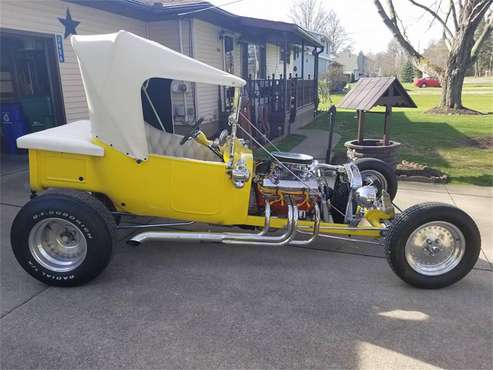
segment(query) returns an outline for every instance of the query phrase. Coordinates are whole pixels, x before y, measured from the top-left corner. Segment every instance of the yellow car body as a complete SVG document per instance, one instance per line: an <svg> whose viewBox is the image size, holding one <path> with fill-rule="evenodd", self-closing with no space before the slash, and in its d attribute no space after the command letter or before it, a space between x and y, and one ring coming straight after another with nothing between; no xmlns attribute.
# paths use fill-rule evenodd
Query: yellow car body
<svg viewBox="0 0 493 370"><path fill-rule="evenodd" d="M445 204L425 203L407 209L395 220L392 200L397 190L397 176L385 162L373 159L354 161L341 165L319 163L309 156L291 153L269 153L268 170L254 163L253 153L246 141L238 138L241 90L247 81L125 31L106 35L72 36L71 41L79 62L91 118L17 138L18 147L29 150L30 183L33 199L22 207L12 223L11 242L14 255L25 271L44 283L61 286L77 286L92 280L106 267L111 257L115 234L119 228L140 230L126 242L134 247L148 241L208 241L231 245L306 246L320 236L355 241L351 236L384 239L366 242L384 246L392 269L402 279L415 287L440 288L458 281L472 269L478 258L481 247L479 230L472 219L461 210ZM194 127L185 138L166 130L148 92L149 84L156 79L163 79L168 89L173 81L216 84L235 89L227 129L212 142L200 130L201 118L193 114L189 122L195 121ZM173 230L165 228L189 222L229 226L249 226L250 232ZM118 225L122 213L187 221L144 225ZM161 102L168 113L173 111L171 95L166 102ZM254 136L244 132L248 139L268 151ZM152 109L154 117L145 114L144 106ZM43 191L52 188L63 190Z"/></svg>
<svg viewBox="0 0 493 370"><path fill-rule="evenodd" d="M30 188L36 192L51 188L67 188L104 194L111 200L117 211L143 216L159 217L221 225L244 225L261 227L264 223L264 217L248 215L251 190L251 177L242 188L235 187L228 173L229 149L230 142L223 147L224 162L212 162L151 154L146 161L137 161L96 139L93 143L104 148L104 156L100 157L96 156L29 149ZM321 233L380 237L381 221L390 216L380 213L376 216L370 213L359 229L343 224L321 223ZM243 159L250 173L254 173L253 158L252 151L236 139L233 163ZM272 217L270 226L280 228L286 225L287 219ZM313 228L313 221L299 221L299 227Z"/></svg>

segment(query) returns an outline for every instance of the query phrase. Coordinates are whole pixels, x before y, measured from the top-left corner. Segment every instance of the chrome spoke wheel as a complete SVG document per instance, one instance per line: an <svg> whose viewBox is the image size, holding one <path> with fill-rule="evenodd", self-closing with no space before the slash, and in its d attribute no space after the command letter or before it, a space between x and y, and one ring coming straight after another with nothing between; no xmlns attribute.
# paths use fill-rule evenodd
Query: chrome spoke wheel
<svg viewBox="0 0 493 370"><path fill-rule="evenodd" d="M33 257L40 265L53 272L68 272L77 268L84 260L87 254L87 242L85 237L78 227L69 221L59 218L46 218L34 225L29 234L28 242L30 251Z"/></svg>
<svg viewBox="0 0 493 370"><path fill-rule="evenodd" d="M364 186L365 185L371 185L375 186L380 194L382 190L388 191L388 184L386 179L384 175L378 171L367 169L369 170L364 170L360 171Z"/></svg>
<svg viewBox="0 0 493 370"><path fill-rule="evenodd" d="M431 276L435 276L444 274L455 268L460 262L464 255L466 247L465 237L459 228L449 222L439 221L433 221L422 225L413 232L409 237L405 246L405 257L407 262L411 268L422 275Z"/></svg>

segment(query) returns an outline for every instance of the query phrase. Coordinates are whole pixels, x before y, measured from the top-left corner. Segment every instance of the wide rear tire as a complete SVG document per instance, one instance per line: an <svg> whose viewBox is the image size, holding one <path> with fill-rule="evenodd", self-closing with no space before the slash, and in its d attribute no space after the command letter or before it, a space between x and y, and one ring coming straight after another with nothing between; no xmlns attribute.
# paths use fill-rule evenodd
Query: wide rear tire
<svg viewBox="0 0 493 370"><path fill-rule="evenodd" d="M463 211L451 205L438 203L426 203L413 206L396 216L385 238L385 249L388 261L392 269L403 281L418 288L433 289L446 287L459 281L471 271L478 259L481 248L481 242L479 230L472 218Z"/></svg>
<svg viewBox="0 0 493 370"><path fill-rule="evenodd" d="M392 201L395 197L398 189L398 181L397 176L393 168L388 164L380 159L372 158L363 158L355 161L355 163L360 171L364 185L373 185L377 187L378 191L378 195L380 195L382 190L386 190Z"/></svg>
<svg viewBox="0 0 493 370"><path fill-rule="evenodd" d="M112 215L102 203L89 193L66 190L50 190L28 202L19 212L13 222L11 230L11 243L14 254L20 265L30 274L38 280L49 285L60 286L74 286L81 285L93 279L101 273L108 264L110 260L116 232L116 226Z"/></svg>

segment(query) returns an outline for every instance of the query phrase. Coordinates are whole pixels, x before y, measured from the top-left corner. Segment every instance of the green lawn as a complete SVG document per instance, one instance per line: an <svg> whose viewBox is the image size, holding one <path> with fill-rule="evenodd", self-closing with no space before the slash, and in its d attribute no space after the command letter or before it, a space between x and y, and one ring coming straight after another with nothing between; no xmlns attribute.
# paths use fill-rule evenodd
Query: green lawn
<svg viewBox="0 0 493 370"><path fill-rule="evenodd" d="M393 112L390 136L403 144L401 151L401 159L418 162L438 169L448 174L452 182L482 185L493 185L493 79L474 80L469 78L464 86L463 101L466 107L488 114L482 115L432 115L425 112L438 104L440 97L440 88L419 89L409 84L405 84L406 88L418 107L417 109L396 108ZM355 111L338 110L335 129L342 137L336 148L336 153L340 154L346 150L343 145L345 141L356 138L356 126ZM369 113L367 117L365 128L365 137L372 138L378 138L382 136L383 130L382 116ZM326 114L321 114L308 128L327 128L328 123ZM336 95L331 97L332 103L337 103L343 97Z"/></svg>

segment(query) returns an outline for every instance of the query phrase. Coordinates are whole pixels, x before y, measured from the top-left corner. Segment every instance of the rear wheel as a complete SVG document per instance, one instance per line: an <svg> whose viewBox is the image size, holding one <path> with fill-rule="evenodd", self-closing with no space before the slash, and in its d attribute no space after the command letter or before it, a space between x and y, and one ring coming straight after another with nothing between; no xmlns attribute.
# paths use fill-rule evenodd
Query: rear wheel
<svg viewBox="0 0 493 370"><path fill-rule="evenodd" d="M378 195L381 195L382 190L385 190L390 196L391 200L393 200L397 193L398 183L397 176L393 168L383 161L375 158L364 158L358 160L355 162L360 171L364 185L372 185L376 187L378 191Z"/></svg>
<svg viewBox="0 0 493 370"><path fill-rule="evenodd" d="M88 193L66 190L50 190L28 202L21 210L14 220L11 231L11 242L14 255L22 267L35 278L49 285L64 286L74 286L84 284L99 275L110 261L116 226L112 215L101 202Z"/></svg>
<svg viewBox="0 0 493 370"><path fill-rule="evenodd" d="M422 88L426 88L427 86L427 84L425 83L423 83L419 86Z"/></svg>
<svg viewBox="0 0 493 370"><path fill-rule="evenodd" d="M472 218L460 209L446 204L434 203L424 203L412 207L398 215L391 226L385 241L385 248L389 264L394 271L402 280L416 287L430 289L446 287L458 281L471 271L478 259L481 246L480 233Z"/></svg>

